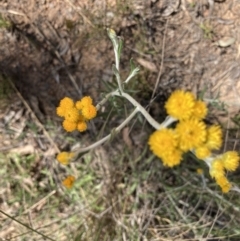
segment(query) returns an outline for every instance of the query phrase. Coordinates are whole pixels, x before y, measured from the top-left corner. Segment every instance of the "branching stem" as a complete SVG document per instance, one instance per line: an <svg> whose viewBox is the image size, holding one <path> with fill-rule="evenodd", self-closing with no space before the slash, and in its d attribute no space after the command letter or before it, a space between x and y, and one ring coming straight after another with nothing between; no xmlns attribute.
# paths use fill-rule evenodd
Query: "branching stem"
<svg viewBox="0 0 240 241"><path fill-rule="evenodd" d="M106 136L100 140L91 145L87 147L82 148L75 152L76 156L80 154L81 153L86 152L99 146L111 138L112 134L110 134ZM125 127L128 122L135 116L138 111L138 110L136 107L133 112L122 122L119 126L112 130L112 132L119 133L117 132L121 131L121 129Z"/></svg>

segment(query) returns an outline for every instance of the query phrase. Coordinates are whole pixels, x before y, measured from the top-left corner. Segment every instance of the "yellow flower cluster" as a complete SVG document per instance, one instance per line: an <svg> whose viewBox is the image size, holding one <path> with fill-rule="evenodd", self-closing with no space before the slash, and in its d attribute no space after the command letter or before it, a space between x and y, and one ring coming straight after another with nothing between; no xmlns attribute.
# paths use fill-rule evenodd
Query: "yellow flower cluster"
<svg viewBox="0 0 240 241"><path fill-rule="evenodd" d="M63 98L60 102L59 106L58 106L56 111L58 116L63 117L64 119L63 123L63 127L66 131L71 132L75 130L77 130L81 132L85 131L87 128L87 121L88 121L96 117L97 113L97 111L96 107L92 104L92 100L90 96L85 96L80 100L75 103L74 102L71 98L67 97Z"/></svg>
<svg viewBox="0 0 240 241"><path fill-rule="evenodd" d="M208 128L203 121L207 114L207 108L206 104L202 101L196 99L194 95L190 92L186 92L182 90L175 90L171 95L165 105L166 110L169 115L179 121L176 126L175 131L178 136L179 142L179 148L184 152L195 150L196 155L199 159L203 159L211 154L211 150L218 149L221 147L222 139L222 135L220 126L212 126Z"/></svg>
<svg viewBox="0 0 240 241"><path fill-rule="evenodd" d="M74 102L71 98L67 97L66 97L61 100L59 105L56 110L58 116L63 117L64 119L63 124L62 122L63 127L66 131L71 132L75 130L77 130L81 132L85 131L87 128L87 122L92 119L96 117L97 113L97 109L93 104L93 102L90 96L85 96L80 100L75 103ZM62 152L58 154L56 158L60 163L64 165L68 165L71 160L74 156L74 153L70 152ZM67 178L63 180L62 184L67 188L71 188L72 187L74 182L75 182L75 177L71 176L68 176Z"/></svg>
<svg viewBox="0 0 240 241"><path fill-rule="evenodd" d="M197 100L191 92L187 92L180 90L176 90L170 96L165 105L166 111L171 118L178 121L174 129L165 128L155 131L150 137L148 143L152 152L157 156L162 159L164 165L170 167L180 164L184 153L191 151L195 154L198 159L204 160L212 156L211 151L220 149L222 144L222 131L219 125L215 125L207 126L203 120L207 114L207 106L203 101ZM239 155L235 152L226 152L221 159L221 166L217 162L211 166L211 176L215 178L217 183L222 189L225 192L230 189L230 185L224 175L224 170L233 171L238 167Z"/></svg>
<svg viewBox="0 0 240 241"><path fill-rule="evenodd" d="M182 158L182 154L191 150L198 149L197 153L201 156L209 155L210 152L206 145L208 138L208 130L206 124L201 120L206 117L207 112L207 108L205 103L200 100L196 100L193 94L189 92L185 92L181 90L177 90L171 95L165 105L168 114L179 121L174 129L168 129L166 128L156 131L150 136L149 141L150 148L154 154L161 158L165 166L172 167L181 163ZM216 138L212 138L213 140L218 139Z"/></svg>
<svg viewBox="0 0 240 241"><path fill-rule="evenodd" d="M203 119L205 118L207 113L207 109L206 105L203 101L199 100L196 100L194 95L190 92L185 92L181 90L175 90L171 95L165 105L168 114L174 118L175 118L181 121L181 120L185 120L190 118Z"/></svg>
<svg viewBox="0 0 240 241"><path fill-rule="evenodd" d="M228 180L226 176L226 171L234 171L238 168L239 164L239 158L238 154L234 151L229 151L227 152L226 152L222 155L211 161L210 168L210 175L216 180L217 184L221 187L222 191L222 192L227 193L231 188L231 184Z"/></svg>

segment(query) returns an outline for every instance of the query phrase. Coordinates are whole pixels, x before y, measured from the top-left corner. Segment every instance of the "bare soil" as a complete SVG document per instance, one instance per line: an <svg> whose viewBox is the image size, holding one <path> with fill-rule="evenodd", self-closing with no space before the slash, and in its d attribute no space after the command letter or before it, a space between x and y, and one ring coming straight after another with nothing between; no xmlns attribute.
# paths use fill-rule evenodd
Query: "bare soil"
<svg viewBox="0 0 240 241"><path fill-rule="evenodd" d="M142 67L142 85L151 92L159 78L157 94L177 88L186 88L198 93L206 89L205 97L211 100L217 97L231 106L230 110L239 108L238 84L240 76L239 69L239 58L240 54L239 39L239 1L215 1L212 6L206 1L168 1L135 1L124 2L112 1L20 1L12 1L5 1L0 4L2 17L10 22L10 28L1 30L0 65L1 73L11 77L19 90L41 120L44 120L45 116L55 116L54 110L60 98L66 95L70 95L77 99L84 94L91 94L96 100L100 99L99 91L103 85L101 80L112 81L111 66L113 59L112 47L106 35L105 27L112 27L125 41L125 47L122 60L122 71L128 71L128 62L123 61L133 57Z"/></svg>
<svg viewBox="0 0 240 241"><path fill-rule="evenodd" d="M158 105L174 90L178 88L190 90L199 95L203 94L206 101L214 104L211 114L225 125L229 127L232 118L238 114L240 107L240 4L239 0L216 1L173 0L169 1L159 0L134 0L130 1L104 0L93 1L87 0L15 0L7 1L0 1L0 9L1 19L6 25L0 29L0 81L5 83L7 78L10 84L0 84L3 90L12 83L18 96L12 97L7 104L1 104L0 113L1 120L0 149L5 151L18 147L18 137L22 134L27 122L31 117L43 134L44 138L43 144L32 134L24 139L24 146L29 145L25 153L30 153L37 149L47 153L46 158L53 158L60 148L67 148L69 144L61 135L61 127L49 139L44 132L44 126L49 119L55 123L60 123L60 119L56 117L55 110L61 98L68 96L77 99L85 95L91 95L95 102L100 101L106 85L103 83L113 83L112 66L114 59L111 43L107 36L106 28L113 28L124 41L124 46L120 68L125 76L129 70L129 59L133 58L141 67L139 77L135 79L137 88L140 92L135 96L144 106L148 105L155 90L154 99L150 112L158 119L162 112L162 105ZM44 163L39 160L33 167L34 178L42 180L38 171ZM13 128L17 124L15 135L10 135L6 130L6 123ZM90 136L97 135L96 127L91 125ZM226 109L214 109L214 105L220 107L223 101ZM98 128L102 123L100 119L96 124ZM30 110L26 111L28 105Z"/></svg>

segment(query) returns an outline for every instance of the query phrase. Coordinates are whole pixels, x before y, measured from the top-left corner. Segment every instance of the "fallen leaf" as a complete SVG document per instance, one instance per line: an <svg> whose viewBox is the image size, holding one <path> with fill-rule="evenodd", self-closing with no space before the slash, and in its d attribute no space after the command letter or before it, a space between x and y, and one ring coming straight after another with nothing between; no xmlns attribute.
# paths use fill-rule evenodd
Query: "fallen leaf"
<svg viewBox="0 0 240 241"><path fill-rule="evenodd" d="M174 13L175 12L176 12L180 5L180 0L165 0L163 4L164 6L162 12L162 16L167 17Z"/></svg>
<svg viewBox="0 0 240 241"><path fill-rule="evenodd" d="M153 72L157 72L157 68L155 64L142 58L137 58L137 62L145 68Z"/></svg>
<svg viewBox="0 0 240 241"><path fill-rule="evenodd" d="M35 149L34 149L33 145L29 145L31 144L23 146L16 148L13 149L9 152L14 153L16 153L20 155L24 155L33 154Z"/></svg>
<svg viewBox="0 0 240 241"><path fill-rule="evenodd" d="M214 43L214 45L216 45L220 47L224 47L222 48L228 47L234 43L235 42L235 38L231 37L223 37L223 38Z"/></svg>

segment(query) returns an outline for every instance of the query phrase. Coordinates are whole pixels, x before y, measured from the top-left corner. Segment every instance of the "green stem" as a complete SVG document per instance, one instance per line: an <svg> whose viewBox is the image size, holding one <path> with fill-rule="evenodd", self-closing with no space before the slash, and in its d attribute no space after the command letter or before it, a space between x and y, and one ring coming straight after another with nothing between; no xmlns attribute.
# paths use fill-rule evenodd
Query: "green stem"
<svg viewBox="0 0 240 241"><path fill-rule="evenodd" d="M111 138L112 134L110 134L106 136L100 140L89 146L82 148L81 148L75 152L75 156L79 155L81 153L86 152L99 146ZM112 130L112 132L119 133L121 129L125 127L128 122L135 116L138 111L137 107L119 126Z"/></svg>
<svg viewBox="0 0 240 241"><path fill-rule="evenodd" d="M130 102L137 108L146 119L149 123L152 126L156 129L158 129L156 130L160 129L164 127L160 125L157 121L153 119L143 106L138 103L133 97L128 94L124 92L120 93L118 91L114 91L116 92L113 92L113 95L122 97L126 98Z"/></svg>

